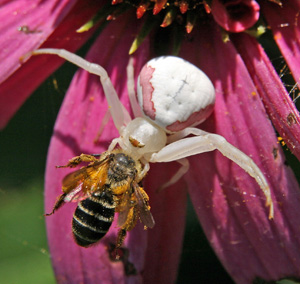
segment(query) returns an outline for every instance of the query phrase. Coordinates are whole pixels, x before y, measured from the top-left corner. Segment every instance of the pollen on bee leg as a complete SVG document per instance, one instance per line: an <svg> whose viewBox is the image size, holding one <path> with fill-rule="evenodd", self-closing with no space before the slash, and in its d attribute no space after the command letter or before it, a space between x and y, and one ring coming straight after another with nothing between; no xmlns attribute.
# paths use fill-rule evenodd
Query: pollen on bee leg
<svg viewBox="0 0 300 284"><path fill-rule="evenodd" d="M81 163L82 162L95 162L97 159L94 155L82 154L80 156L76 156L69 160L69 161L66 165L62 166L56 166L56 168L64 168L71 167L69 168L75 167Z"/></svg>
<svg viewBox="0 0 300 284"><path fill-rule="evenodd" d="M121 247L123 243L126 236L127 231L123 229L120 229L118 233L116 245L115 250L116 258L115 256L116 260L119 260L120 259L120 255L119 255L118 251Z"/></svg>

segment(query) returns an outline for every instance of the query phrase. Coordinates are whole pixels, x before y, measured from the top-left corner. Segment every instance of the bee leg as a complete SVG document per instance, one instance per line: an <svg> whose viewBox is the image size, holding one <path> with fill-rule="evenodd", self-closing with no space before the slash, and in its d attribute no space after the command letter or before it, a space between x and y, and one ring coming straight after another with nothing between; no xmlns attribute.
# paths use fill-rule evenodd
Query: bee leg
<svg viewBox="0 0 300 284"><path fill-rule="evenodd" d="M136 224L138 215L137 208L138 207L134 206L130 208L126 221L122 227L120 229L118 233L116 245L115 251L116 249L116 259L119 259L120 257L118 253L118 249L121 248L122 245L125 239L127 232L134 228L134 227Z"/></svg>
<svg viewBox="0 0 300 284"><path fill-rule="evenodd" d="M82 162L89 162L93 163L93 162L97 161L96 155L81 154L80 156L73 157L73 158L69 160L69 161L66 165L62 166L56 166L56 168L65 168L69 167L71 168L75 167L81 163Z"/></svg>
<svg viewBox="0 0 300 284"><path fill-rule="evenodd" d="M49 216L53 214L55 214L53 213L57 210L65 203L64 200L67 194L68 193L64 193L60 195L57 199L51 212L52 213L47 213L43 215L45 216Z"/></svg>
<svg viewBox="0 0 300 284"><path fill-rule="evenodd" d="M119 248L121 248L122 245L126 236L127 232L127 230L125 229L120 229L118 233L116 245L115 250L115 256L116 260L119 260L120 258L120 256L118 252Z"/></svg>

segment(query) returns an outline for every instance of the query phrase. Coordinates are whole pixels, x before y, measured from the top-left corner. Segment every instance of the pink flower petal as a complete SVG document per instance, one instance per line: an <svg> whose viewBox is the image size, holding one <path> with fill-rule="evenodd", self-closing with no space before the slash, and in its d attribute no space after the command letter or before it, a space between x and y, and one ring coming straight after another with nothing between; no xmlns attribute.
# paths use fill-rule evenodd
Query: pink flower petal
<svg viewBox="0 0 300 284"><path fill-rule="evenodd" d="M300 1L296 0L286 0L282 2L282 7L274 3L267 1L262 1L262 6L263 12L268 24L271 28L276 42L294 77L295 81L299 84L300 80L300 18L299 14L300 8Z"/></svg>
<svg viewBox="0 0 300 284"><path fill-rule="evenodd" d="M171 283L175 280L184 229L184 216L186 196L183 186L174 191L171 189L162 193L156 193L157 188L174 173L174 167L170 165L162 170L162 164L159 169L153 167L145 183L145 187L150 197L150 203L156 223L155 228L144 232L142 224L138 224L128 235L124 245L129 254L127 262L112 262L109 258L108 247L116 242L117 227L114 223L106 236L95 246L87 249L79 247L72 239L71 226L72 215L77 204L67 204L56 213L46 219L48 238L55 273L60 283L100 283L141 283L142 279L151 283L151 279L161 279L167 281L155 283ZM55 165L65 164L70 158L81 153L100 153L106 150L112 139L119 136L111 120L107 125L101 137L99 146L93 143L105 112L108 108L98 77L79 71L74 78L61 109L57 120L48 155L46 178L46 191L45 200L46 212L50 211L57 197L61 192L61 180L70 170L55 169ZM129 14L114 21L103 31L93 46L87 57L91 61L100 63L108 72L124 105L128 108L129 104L126 86L126 67L129 59L128 51L136 33L137 26L133 15ZM145 42L135 55L136 61L135 68L139 71L148 58L149 54L148 42ZM160 259L166 259L170 255L173 259L165 263L163 269L160 264ZM130 273L130 268L136 270L136 276ZM127 268L130 275L125 276ZM173 231L176 225L176 233Z"/></svg>
<svg viewBox="0 0 300 284"><path fill-rule="evenodd" d="M252 0L225 0L227 1L219 0L213 0L212 2L211 11L214 18L217 23L223 28L228 31L236 33L244 31L252 26L256 23L259 18L260 12L260 6L256 1Z"/></svg>
<svg viewBox="0 0 300 284"><path fill-rule="evenodd" d="M277 74L270 61L266 55L263 49L257 42L255 39L246 34L234 35L234 42L244 61L254 82L259 94L263 100L270 118L273 124L293 154L300 160L300 118L299 113Z"/></svg>
<svg viewBox="0 0 300 284"><path fill-rule="evenodd" d="M0 72L0 82L2 82L12 74L15 70L21 66L19 59L26 53L37 48L41 43L45 41L57 26L64 18L68 13L76 1L72 0L54 1L42 1L34 0L32 1L10 1L1 5L0 16L3 21L4 26L2 27L0 47L1 49L0 60L3 65Z"/></svg>
<svg viewBox="0 0 300 284"><path fill-rule="evenodd" d="M31 51L36 49L47 40L54 47L64 47L72 51L80 47L87 39L92 34L89 32L78 35L75 30L88 20L95 12L100 5L94 1L80 1L74 6L74 1L63 1L31 1L29 6L28 1L10 1L0 11L1 19L9 19L7 23L7 29L3 29L3 34L0 38L0 46L1 50L0 57L1 62L0 79L0 128L3 128L18 109L38 85L64 61L57 58L47 61L37 57L30 60L21 66L21 58ZM27 27L33 32L27 33L18 31L18 27Z"/></svg>
<svg viewBox="0 0 300 284"><path fill-rule="evenodd" d="M197 44L186 43L182 53L189 60L202 68L212 80L216 88L216 103L214 117L204 124L206 130L217 133L223 136L234 145L252 157L265 174L271 187L275 210L275 220L268 220L268 210L265 206L265 199L261 191L253 179L248 176L244 171L217 152L204 154L190 159L192 167L188 174L190 193L194 206L207 237L224 266L236 283L252 283L255 277L260 277L267 280L276 280L283 277L292 276L299 277L300 253L300 220L299 216L300 196L299 187L292 172L284 163L284 158L280 147L277 142L275 133L268 119L264 108L249 74L242 61L231 43L224 43L216 26L207 26L199 31Z"/></svg>
<svg viewBox="0 0 300 284"><path fill-rule="evenodd" d="M182 250L182 244L185 226L186 208L187 197L186 186L183 179L172 186L165 189L157 194L156 190L173 176L178 167L175 163L159 164L151 164L151 169L145 180L145 188L151 190L150 197L152 212L156 222L155 226L152 230L148 230L148 234L146 258L143 275L144 283L157 283L161 284L170 283L176 283L176 279L180 257Z"/></svg>

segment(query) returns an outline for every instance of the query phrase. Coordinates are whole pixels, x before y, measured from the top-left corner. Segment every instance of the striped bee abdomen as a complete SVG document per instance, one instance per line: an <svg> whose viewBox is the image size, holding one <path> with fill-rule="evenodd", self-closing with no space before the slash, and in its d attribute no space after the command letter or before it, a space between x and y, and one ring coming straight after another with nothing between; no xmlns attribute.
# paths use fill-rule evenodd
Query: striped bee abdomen
<svg viewBox="0 0 300 284"><path fill-rule="evenodd" d="M72 227L73 234L76 242L79 246L87 247L97 242L106 234L110 227L113 221L115 212L115 205L112 194L106 191L99 194L95 193L90 197L78 203L78 205L73 216Z"/></svg>

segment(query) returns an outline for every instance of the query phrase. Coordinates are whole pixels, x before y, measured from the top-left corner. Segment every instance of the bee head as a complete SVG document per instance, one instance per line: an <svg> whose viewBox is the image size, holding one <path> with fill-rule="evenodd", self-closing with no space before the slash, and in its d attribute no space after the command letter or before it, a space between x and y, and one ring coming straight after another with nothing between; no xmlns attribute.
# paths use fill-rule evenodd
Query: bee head
<svg viewBox="0 0 300 284"><path fill-rule="evenodd" d="M123 153L119 153L115 154L112 160L111 166L108 172L108 176L111 178L116 181L120 181L125 180L129 177L134 178L136 174L137 170L136 169L136 164L134 160L130 157L127 155Z"/></svg>

